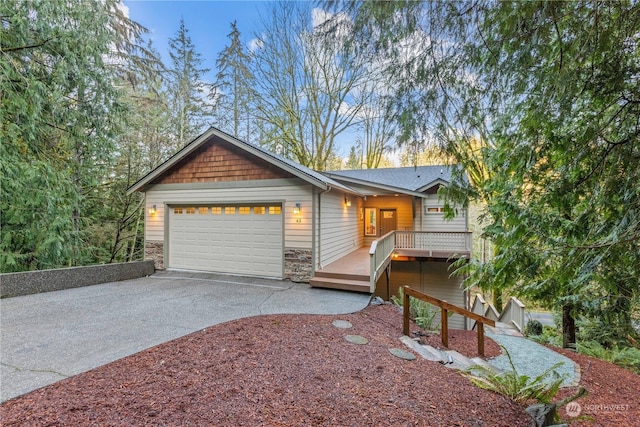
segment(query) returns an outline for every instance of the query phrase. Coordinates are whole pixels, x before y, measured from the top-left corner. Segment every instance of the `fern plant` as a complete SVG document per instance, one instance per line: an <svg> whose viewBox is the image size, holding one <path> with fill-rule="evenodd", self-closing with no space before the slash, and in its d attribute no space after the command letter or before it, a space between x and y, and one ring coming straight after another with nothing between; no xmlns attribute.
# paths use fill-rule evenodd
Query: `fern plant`
<svg viewBox="0 0 640 427"><path fill-rule="evenodd" d="M430 304L412 297L410 300L410 316L419 327L426 330L437 330L433 326L434 321L440 310L435 308ZM400 287L398 290L398 296L394 295L390 298L391 302L396 305L402 307L404 303L404 288Z"/></svg>
<svg viewBox="0 0 640 427"><path fill-rule="evenodd" d="M596 341L587 341L585 342L579 342L577 346L578 352L583 354L616 364L632 371L636 373L640 373L640 349L630 346L623 346L615 345L609 348L604 347L603 345Z"/></svg>
<svg viewBox="0 0 640 427"><path fill-rule="evenodd" d="M526 375L520 375L516 370L509 352L502 346L503 351L506 353L512 370L498 373L488 367L477 365L469 368L462 373L469 378L473 384L481 388L493 391L508 397L519 403L524 403L530 400L535 400L541 403L550 403L553 398L557 393L567 374L560 376L555 370L564 364L561 362L557 363L533 379Z"/></svg>

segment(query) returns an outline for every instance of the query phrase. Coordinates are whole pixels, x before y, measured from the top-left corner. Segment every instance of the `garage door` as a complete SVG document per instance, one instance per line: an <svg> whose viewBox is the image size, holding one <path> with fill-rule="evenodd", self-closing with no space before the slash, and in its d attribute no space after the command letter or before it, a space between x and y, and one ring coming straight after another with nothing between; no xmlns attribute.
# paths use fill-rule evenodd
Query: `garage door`
<svg viewBox="0 0 640 427"><path fill-rule="evenodd" d="M169 267L173 268L274 277L283 277L283 232L282 211L280 202L270 204L249 204L192 206L172 206L169 210Z"/></svg>

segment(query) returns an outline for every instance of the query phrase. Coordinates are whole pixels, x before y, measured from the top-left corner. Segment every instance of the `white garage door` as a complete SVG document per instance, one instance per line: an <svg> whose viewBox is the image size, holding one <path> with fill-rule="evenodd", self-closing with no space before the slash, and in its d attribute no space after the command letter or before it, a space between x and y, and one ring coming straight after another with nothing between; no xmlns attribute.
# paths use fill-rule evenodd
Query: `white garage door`
<svg viewBox="0 0 640 427"><path fill-rule="evenodd" d="M169 210L169 267L174 268L273 277L283 277L283 232L282 211L280 202L269 204L247 204L196 206L172 206Z"/></svg>

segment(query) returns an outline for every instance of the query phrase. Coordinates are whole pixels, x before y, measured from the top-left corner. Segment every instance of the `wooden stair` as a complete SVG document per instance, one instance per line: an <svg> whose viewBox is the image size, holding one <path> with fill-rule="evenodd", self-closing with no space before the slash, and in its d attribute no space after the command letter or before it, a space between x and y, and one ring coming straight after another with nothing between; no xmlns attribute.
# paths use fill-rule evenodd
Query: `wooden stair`
<svg viewBox="0 0 640 427"><path fill-rule="evenodd" d="M366 293L371 293L369 277L366 275L359 274L341 273L319 270L315 272L314 276L309 283L311 287L315 287L322 288L343 290Z"/></svg>

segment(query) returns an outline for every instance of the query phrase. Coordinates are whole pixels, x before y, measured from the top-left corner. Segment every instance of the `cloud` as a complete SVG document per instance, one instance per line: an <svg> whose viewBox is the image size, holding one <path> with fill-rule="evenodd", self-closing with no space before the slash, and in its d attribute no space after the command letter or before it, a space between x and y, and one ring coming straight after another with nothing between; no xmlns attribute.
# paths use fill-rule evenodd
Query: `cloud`
<svg viewBox="0 0 640 427"><path fill-rule="evenodd" d="M265 39L266 35L262 33L261 37L257 37L250 40L248 44L248 48L250 52L254 52L263 48L265 44L264 37Z"/></svg>
<svg viewBox="0 0 640 427"><path fill-rule="evenodd" d="M128 7L122 1L118 1L120 2L116 3L116 8L121 11L124 17L129 18L130 18L130 11Z"/></svg>

